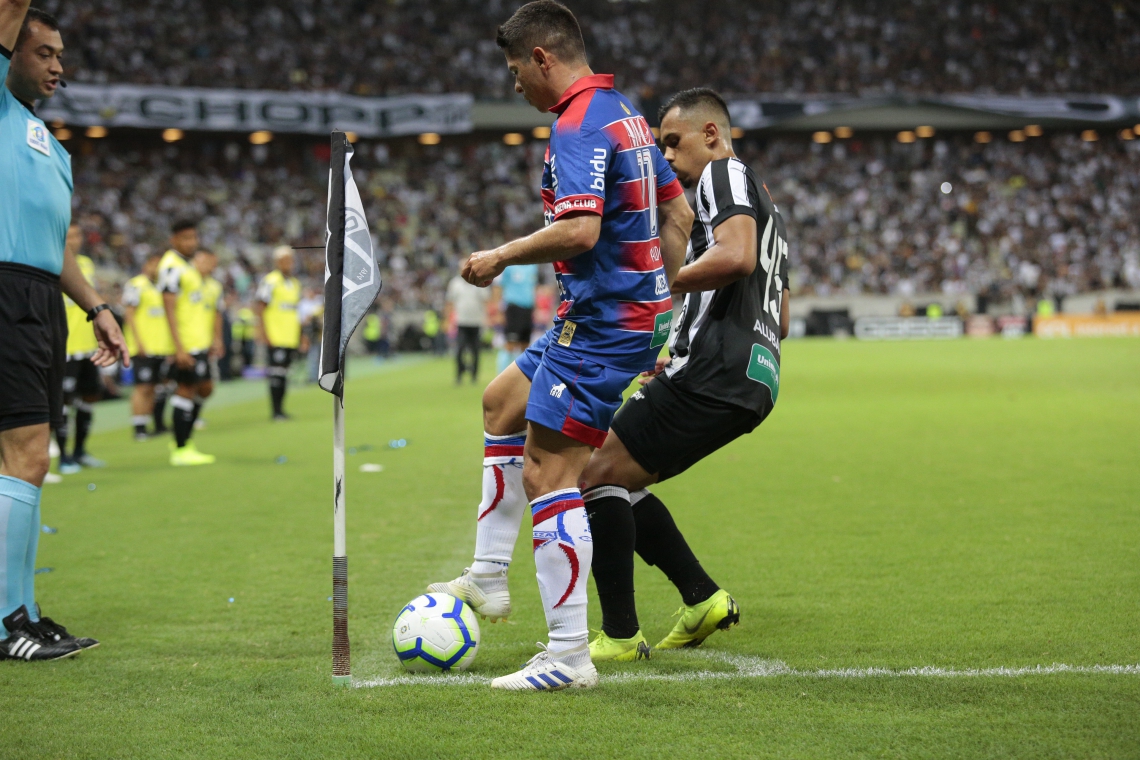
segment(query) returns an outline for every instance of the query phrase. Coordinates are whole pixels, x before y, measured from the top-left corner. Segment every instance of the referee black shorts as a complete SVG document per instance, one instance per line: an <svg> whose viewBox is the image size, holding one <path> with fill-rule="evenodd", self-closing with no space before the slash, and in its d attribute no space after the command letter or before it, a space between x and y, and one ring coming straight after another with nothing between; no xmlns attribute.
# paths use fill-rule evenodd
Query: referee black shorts
<svg viewBox="0 0 1140 760"><path fill-rule="evenodd" d="M505 312L504 338L509 343L515 343L530 344L533 330L533 319L534 309L508 303Z"/></svg>
<svg viewBox="0 0 1140 760"><path fill-rule="evenodd" d="M739 437L753 431L771 411L771 405L762 414L740 407L715 402L687 392L670 382L657 378L633 394L618 411L611 424L611 431L617 435L635 461L647 472L659 476L659 482L680 474L707 456Z"/></svg>
<svg viewBox="0 0 1140 760"><path fill-rule="evenodd" d="M66 358L67 324L58 276L36 268L8 262L0 262L0 389L0 431L47 423L54 427L62 424L62 397Z"/></svg>

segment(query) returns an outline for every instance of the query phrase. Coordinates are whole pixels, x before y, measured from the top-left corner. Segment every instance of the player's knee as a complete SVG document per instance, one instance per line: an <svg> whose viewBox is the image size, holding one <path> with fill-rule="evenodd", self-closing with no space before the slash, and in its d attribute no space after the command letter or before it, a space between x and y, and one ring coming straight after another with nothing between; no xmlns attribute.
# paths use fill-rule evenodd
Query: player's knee
<svg viewBox="0 0 1140 760"><path fill-rule="evenodd" d="M204 382L198 385L197 394L200 399L207 399L213 392L213 386L212 382Z"/></svg>
<svg viewBox="0 0 1140 760"><path fill-rule="evenodd" d="M6 464L11 476L37 487L41 487L50 467L50 457L46 447L42 450L21 452L19 456L11 457L12 461Z"/></svg>

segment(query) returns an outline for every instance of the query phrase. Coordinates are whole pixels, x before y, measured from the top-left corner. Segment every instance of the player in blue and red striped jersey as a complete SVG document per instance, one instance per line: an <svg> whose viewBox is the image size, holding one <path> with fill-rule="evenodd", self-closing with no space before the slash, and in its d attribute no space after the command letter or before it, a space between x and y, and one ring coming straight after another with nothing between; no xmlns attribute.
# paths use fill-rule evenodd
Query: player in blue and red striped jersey
<svg viewBox="0 0 1140 760"><path fill-rule="evenodd" d="M588 65L579 25L570 10L551 0L537 0L521 7L498 31L497 40L520 92L538 110L556 113L541 184L547 227L495 249L473 253L460 272L471 283L485 287L510 264L555 263L561 300L555 326L490 384L484 394L485 451L483 500L479 506L475 562L458 580L431 585L430 590L458 595L492 621L511 613L506 575L525 507L531 504L536 568L550 635L549 646L517 673L494 680L492 687L525 690L590 686L598 682L587 644L585 583L593 545L577 481L593 450L602 444L625 389L638 373L651 369L669 334L671 317L670 282L682 264L694 215L673 172L658 150L648 125L629 100L613 89L613 76L595 75Z"/></svg>

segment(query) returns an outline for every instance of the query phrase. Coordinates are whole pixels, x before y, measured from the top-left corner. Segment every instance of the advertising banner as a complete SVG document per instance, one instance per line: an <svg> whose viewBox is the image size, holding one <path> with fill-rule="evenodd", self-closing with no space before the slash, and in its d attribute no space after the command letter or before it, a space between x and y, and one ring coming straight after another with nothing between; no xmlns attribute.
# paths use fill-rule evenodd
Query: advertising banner
<svg viewBox="0 0 1140 760"><path fill-rule="evenodd" d="M961 320L956 317L929 318L925 317L862 317L855 320L855 336L862 340L953 339L963 336L963 326Z"/></svg>
<svg viewBox="0 0 1140 760"><path fill-rule="evenodd" d="M335 129L366 137L385 137L424 133L464 133L473 130L472 114L473 98L469 95L410 95L387 98L360 97L331 92L296 92L127 85L70 84L41 106L37 113L47 122L59 119L73 125L217 131L265 131L326 135Z"/></svg>
<svg viewBox="0 0 1140 760"><path fill-rule="evenodd" d="M1058 315L1050 317L1039 317L1034 320L1033 326L1035 336L1043 338L1095 337L1140 337L1140 313L1131 312L1102 315Z"/></svg>

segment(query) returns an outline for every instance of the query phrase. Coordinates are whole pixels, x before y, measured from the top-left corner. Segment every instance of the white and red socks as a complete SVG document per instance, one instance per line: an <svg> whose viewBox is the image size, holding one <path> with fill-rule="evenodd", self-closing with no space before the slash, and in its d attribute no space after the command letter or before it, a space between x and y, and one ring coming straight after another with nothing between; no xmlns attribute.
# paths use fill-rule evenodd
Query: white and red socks
<svg viewBox="0 0 1140 760"><path fill-rule="evenodd" d="M577 487L550 492L532 502L534 556L540 594L549 629L549 650L554 659L576 669L589 665L586 587L593 554L592 536L583 501Z"/></svg>
<svg viewBox="0 0 1140 760"><path fill-rule="evenodd" d="M482 494L477 513L477 530L474 560L471 569L472 578L485 592L506 590L506 570L509 566L527 504L522 482L523 452L527 436L525 432L504 436L485 435Z"/></svg>

